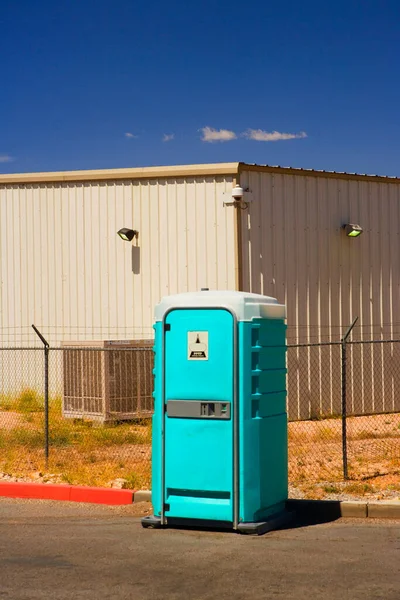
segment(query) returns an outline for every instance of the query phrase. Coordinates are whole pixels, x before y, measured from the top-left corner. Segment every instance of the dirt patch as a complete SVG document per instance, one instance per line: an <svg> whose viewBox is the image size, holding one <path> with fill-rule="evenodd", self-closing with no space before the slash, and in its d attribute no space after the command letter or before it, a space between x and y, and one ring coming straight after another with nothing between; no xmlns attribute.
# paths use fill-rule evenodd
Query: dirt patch
<svg viewBox="0 0 400 600"><path fill-rule="evenodd" d="M16 412L8 411L0 411L0 429L8 430L8 431L13 429L22 425L24 421L23 417L20 413Z"/></svg>
<svg viewBox="0 0 400 600"><path fill-rule="evenodd" d="M310 483L325 481L338 481L343 479L342 419L330 419L319 421L295 422L289 423L289 478L291 482L299 482L306 481ZM347 419L347 447L349 476L353 479L360 480L389 474L398 476L400 472L400 414L378 415L366 417L352 417Z"/></svg>
<svg viewBox="0 0 400 600"><path fill-rule="evenodd" d="M342 500L358 498L369 499L396 499L400 492L400 414L347 418L347 448L349 481L344 481L343 472L342 419L332 419L319 421L293 422L289 424L289 480L291 484L291 498L305 498Z"/></svg>

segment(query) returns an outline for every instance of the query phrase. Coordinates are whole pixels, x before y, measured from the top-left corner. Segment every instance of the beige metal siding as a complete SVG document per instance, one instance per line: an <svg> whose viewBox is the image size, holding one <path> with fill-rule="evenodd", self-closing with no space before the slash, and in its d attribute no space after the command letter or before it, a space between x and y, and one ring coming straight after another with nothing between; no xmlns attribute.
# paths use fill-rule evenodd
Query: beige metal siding
<svg viewBox="0 0 400 600"><path fill-rule="evenodd" d="M249 188L249 209L242 212L242 264L244 289L276 297L287 305L288 343L339 340L354 318L359 315L359 324L354 330L353 339L400 338L400 258L399 216L400 184L337 178L245 171L240 176L241 186ZM289 369L298 371L303 387L289 389L289 399L292 403L292 416L302 417L340 412L340 389L336 383L340 378L337 359L326 351L309 350L313 357L303 350L296 354L292 349ZM395 383L400 386L400 381L384 378L384 355L390 356L389 346L352 352L351 369L364 374L358 378L357 389L351 389L351 411L373 412L400 409L399 400L395 401L392 390ZM341 230L341 225L348 222L359 223L365 231L358 239L348 239ZM336 385L327 384L331 379Z"/></svg>
<svg viewBox="0 0 400 600"><path fill-rule="evenodd" d="M152 336L153 307L164 294L196 290L203 286L219 289L235 289L234 207L223 207L224 192L231 191L232 176L217 175L183 178L118 180L101 182L22 184L0 186L0 325L2 344L31 343L35 338L29 326L34 323L41 327L51 343L72 339L130 339ZM139 230L138 246L123 242L115 233L123 226Z"/></svg>

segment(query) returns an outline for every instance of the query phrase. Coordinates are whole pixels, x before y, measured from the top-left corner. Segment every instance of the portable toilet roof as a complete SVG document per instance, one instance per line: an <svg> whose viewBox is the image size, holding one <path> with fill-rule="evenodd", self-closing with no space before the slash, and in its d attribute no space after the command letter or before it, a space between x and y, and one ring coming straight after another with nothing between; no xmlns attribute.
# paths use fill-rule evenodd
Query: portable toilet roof
<svg viewBox="0 0 400 600"><path fill-rule="evenodd" d="M235 314L238 321L251 321L258 318L277 319L286 319L286 309L285 305L279 304L275 298L267 296L245 292L232 291L202 290L197 292L191 292L167 296L163 297L160 302L155 308L155 321L162 321L167 313L173 309L186 308L218 308L227 309L231 311Z"/></svg>

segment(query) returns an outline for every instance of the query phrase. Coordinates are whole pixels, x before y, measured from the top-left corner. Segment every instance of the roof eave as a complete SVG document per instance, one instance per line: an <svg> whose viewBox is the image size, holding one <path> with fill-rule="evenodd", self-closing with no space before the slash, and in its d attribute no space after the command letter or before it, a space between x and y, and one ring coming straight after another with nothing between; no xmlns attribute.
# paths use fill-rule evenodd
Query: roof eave
<svg viewBox="0 0 400 600"><path fill-rule="evenodd" d="M58 172L23 173L0 175L0 185L9 184L17 184L67 182L101 181L114 180L151 179L179 178L196 177L225 176L236 176L239 168L239 163L233 163L197 164L191 165L165 166L99 170L66 171Z"/></svg>

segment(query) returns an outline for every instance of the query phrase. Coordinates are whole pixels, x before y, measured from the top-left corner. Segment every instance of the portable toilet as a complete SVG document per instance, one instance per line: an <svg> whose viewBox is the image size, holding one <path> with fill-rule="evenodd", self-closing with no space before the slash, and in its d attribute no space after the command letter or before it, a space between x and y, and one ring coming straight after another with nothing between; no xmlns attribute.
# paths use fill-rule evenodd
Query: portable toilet
<svg viewBox="0 0 400 600"><path fill-rule="evenodd" d="M152 501L155 515L142 519L143 527L158 527L166 525L189 525L227 527L246 533L262 533L277 526L284 519L288 488L286 386L286 332L285 307L270 297L242 292L202 290L196 293L187 293L165 297L155 308L155 408L152 433Z"/></svg>

